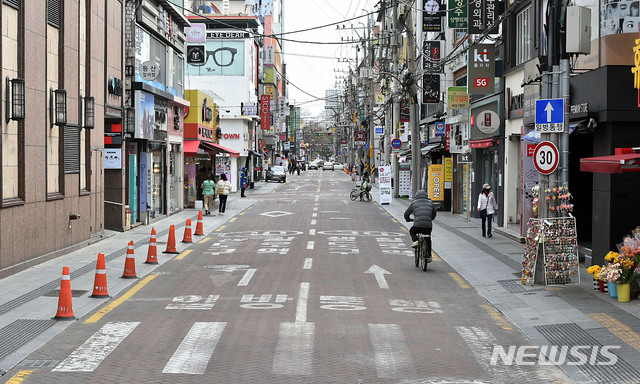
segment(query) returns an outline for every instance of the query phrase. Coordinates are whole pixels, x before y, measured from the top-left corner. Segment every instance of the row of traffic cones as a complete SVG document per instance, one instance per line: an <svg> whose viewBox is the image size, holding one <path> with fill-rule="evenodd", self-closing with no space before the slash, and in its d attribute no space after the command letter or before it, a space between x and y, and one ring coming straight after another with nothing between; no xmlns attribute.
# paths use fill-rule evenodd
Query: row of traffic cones
<svg viewBox="0 0 640 384"><path fill-rule="evenodd" d="M72 296L70 280L70 271L69 267L65 266L62 274L58 305L56 315L53 319L64 320L71 320L75 319L72 306ZM92 298L106 298L110 297L108 293L107 284L105 256L99 252L96 267L95 278L93 288ZM134 246L134 241L129 241L127 250L124 270L122 278L137 278L135 267ZM152 228L147 257L146 264L158 264L157 255L157 248L156 229ZM179 254L176 249L175 230L174 225L171 225L166 250L162 253L175 254ZM187 219L185 230L182 243L192 243L191 224L191 220ZM196 229L193 235L204 235L202 211L199 211Z"/></svg>

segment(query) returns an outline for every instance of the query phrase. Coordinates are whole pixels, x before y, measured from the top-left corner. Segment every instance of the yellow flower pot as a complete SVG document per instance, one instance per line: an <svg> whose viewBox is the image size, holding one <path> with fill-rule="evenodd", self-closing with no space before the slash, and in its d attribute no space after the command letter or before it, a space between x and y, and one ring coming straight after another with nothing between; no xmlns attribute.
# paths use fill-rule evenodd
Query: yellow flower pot
<svg viewBox="0 0 640 384"><path fill-rule="evenodd" d="M619 302L626 302L630 301L630 284L615 284L617 285L618 299Z"/></svg>

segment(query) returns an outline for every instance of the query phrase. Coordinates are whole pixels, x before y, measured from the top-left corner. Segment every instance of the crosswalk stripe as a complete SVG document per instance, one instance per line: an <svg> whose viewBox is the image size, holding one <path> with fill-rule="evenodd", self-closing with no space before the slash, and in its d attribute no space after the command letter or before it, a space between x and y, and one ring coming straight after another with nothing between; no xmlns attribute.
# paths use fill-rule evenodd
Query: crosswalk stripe
<svg viewBox="0 0 640 384"><path fill-rule="evenodd" d="M304 323L296 322L294 323L281 323L279 332L278 341L272 367L272 373L280 375L311 375L313 366L312 361L314 345L315 323Z"/></svg>
<svg viewBox="0 0 640 384"><path fill-rule="evenodd" d="M227 322L196 322L191 329L164 368L162 373L189 374L204 374L209 361L219 340L226 326Z"/></svg>
<svg viewBox="0 0 640 384"><path fill-rule="evenodd" d="M139 322L109 322L102 327L83 344L79 347L68 357L52 370L55 372L93 372L107 356L141 323Z"/></svg>
<svg viewBox="0 0 640 384"><path fill-rule="evenodd" d="M414 364L403 332L401 328L398 324L369 324L370 336L374 351L374 359L378 376L381 378L392 378L415 377L416 373Z"/></svg>

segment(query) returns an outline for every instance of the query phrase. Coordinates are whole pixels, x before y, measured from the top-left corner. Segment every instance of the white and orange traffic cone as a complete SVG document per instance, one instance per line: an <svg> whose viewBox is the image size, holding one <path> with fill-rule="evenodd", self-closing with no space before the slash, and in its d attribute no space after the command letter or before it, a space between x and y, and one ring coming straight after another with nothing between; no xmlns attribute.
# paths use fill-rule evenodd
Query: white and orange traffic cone
<svg viewBox="0 0 640 384"><path fill-rule="evenodd" d="M166 250L162 252L164 253L173 254L178 254L176 247L175 230L175 226L171 224L167 244Z"/></svg>
<svg viewBox="0 0 640 384"><path fill-rule="evenodd" d="M125 263L123 275L120 277L125 278L137 278L135 267L134 245L134 241L129 241L128 245Z"/></svg>
<svg viewBox="0 0 640 384"><path fill-rule="evenodd" d="M147 260L144 262L147 264L158 264L157 255L157 251L156 242L157 244L156 236L156 232L155 228L152 228L150 241L148 251Z"/></svg>
<svg viewBox="0 0 640 384"><path fill-rule="evenodd" d="M93 294L89 297L96 298L108 298L109 296L107 288L107 283L106 270L105 257L103 253L99 253L97 262L96 267L95 278L93 288Z"/></svg>
<svg viewBox="0 0 640 384"><path fill-rule="evenodd" d="M197 224L194 234L195 235L204 235L203 228L203 215L202 210L200 210L198 215Z"/></svg>
<svg viewBox="0 0 640 384"><path fill-rule="evenodd" d="M59 298L56 316L52 319L61 320L74 320L75 318L73 311L72 304L72 296L70 280L70 271L68 266L64 266L61 280Z"/></svg>
<svg viewBox="0 0 640 384"><path fill-rule="evenodd" d="M182 243L192 243L191 223L191 219L187 219L183 238Z"/></svg>

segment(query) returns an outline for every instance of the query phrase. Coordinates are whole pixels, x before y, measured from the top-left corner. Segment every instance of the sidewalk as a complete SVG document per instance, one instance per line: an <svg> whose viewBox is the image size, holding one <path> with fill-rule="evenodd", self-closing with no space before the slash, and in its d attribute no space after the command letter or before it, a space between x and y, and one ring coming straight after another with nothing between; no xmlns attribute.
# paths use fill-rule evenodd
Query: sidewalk
<svg viewBox="0 0 640 384"><path fill-rule="evenodd" d="M447 212L438 212L432 235L434 252L451 266L481 295L526 334L532 341L531 346L621 346L611 351L620 357L615 367L602 365L561 366L577 382L593 382L589 376L602 383L619 382L640 382L640 370L636 367L640 357L640 300L622 303L606 294L594 290L592 277L586 272L585 264L580 264L580 284L550 286L536 285L532 287L521 285L521 264L524 250L522 244L511 235L495 229L493 238L482 238L479 220L467 221L465 217ZM380 205L408 229L411 224L404 221L403 214L411 201L394 198L390 204ZM375 185L372 191L375 202L379 200L378 189ZM439 273L436 264L429 267L429 273Z"/></svg>

